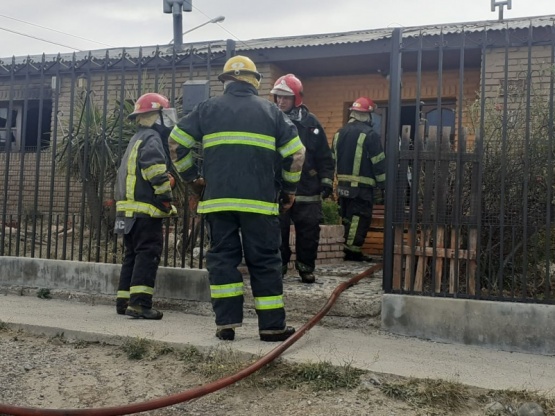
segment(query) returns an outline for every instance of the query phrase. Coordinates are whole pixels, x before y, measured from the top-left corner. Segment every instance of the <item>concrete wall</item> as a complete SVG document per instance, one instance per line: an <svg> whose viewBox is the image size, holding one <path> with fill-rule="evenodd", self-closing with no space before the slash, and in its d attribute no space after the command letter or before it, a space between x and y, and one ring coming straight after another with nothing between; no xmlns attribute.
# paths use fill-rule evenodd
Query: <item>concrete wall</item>
<svg viewBox="0 0 555 416"><path fill-rule="evenodd" d="M508 351L549 355L555 355L555 305L545 305L458 299L436 298L387 294L382 297L382 329L393 333L441 342L480 346Z"/></svg>
<svg viewBox="0 0 555 416"><path fill-rule="evenodd" d="M116 295L121 265L109 264L13 257L0 257L0 268L2 272L0 278L0 286L18 286L83 292L98 295ZM210 302L210 290L207 271L203 269L188 269L160 267L158 271L154 297L178 300Z"/></svg>

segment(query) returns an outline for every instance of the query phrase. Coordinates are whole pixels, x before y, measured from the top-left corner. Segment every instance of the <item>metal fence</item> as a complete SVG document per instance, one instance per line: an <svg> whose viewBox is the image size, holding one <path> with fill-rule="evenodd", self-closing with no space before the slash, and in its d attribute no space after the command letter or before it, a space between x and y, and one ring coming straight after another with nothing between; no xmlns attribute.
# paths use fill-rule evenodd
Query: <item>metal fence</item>
<svg viewBox="0 0 555 416"><path fill-rule="evenodd" d="M207 90L221 87L213 78L212 65L222 66L234 46L228 43L189 48L178 53L173 49L148 48L109 50L99 57L91 52L84 54L61 55L49 60L44 56L39 62L29 58L22 60L13 59L9 65L0 65L0 164L4 174L0 184L1 204L0 255L100 262L121 263L123 243L112 231L115 217L114 192L115 173L127 144L135 129L126 117L132 110L134 100L145 92L159 92L169 97L180 114L187 107L182 91L186 83L203 81ZM175 194L180 216L164 221L165 247L161 265L180 267L203 267L204 245L204 224L189 202L188 188L179 182Z"/></svg>
<svg viewBox="0 0 555 416"><path fill-rule="evenodd" d="M387 147L389 163L385 218L384 285L387 292L420 295L555 304L555 286L553 256L555 237L553 217L554 95L555 27L533 28L490 32L445 34L441 32L432 38L421 33L411 38L404 37L400 29L394 31L390 74L391 78L390 119ZM402 88L409 74L416 78L415 100L411 103L417 123L403 127L401 109L409 103L401 99ZM422 79L424 71L434 73L438 96L423 98L426 94ZM456 88L445 92L447 74L457 82ZM432 110L423 115L422 106L431 101ZM473 72L477 74L476 83L471 82Z"/></svg>

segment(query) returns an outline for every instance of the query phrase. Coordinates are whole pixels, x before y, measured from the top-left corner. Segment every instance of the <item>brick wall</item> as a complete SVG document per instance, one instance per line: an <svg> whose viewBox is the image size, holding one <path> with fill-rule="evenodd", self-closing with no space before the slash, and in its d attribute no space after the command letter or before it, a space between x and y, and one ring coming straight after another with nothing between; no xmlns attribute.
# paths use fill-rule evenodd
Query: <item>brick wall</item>
<svg viewBox="0 0 555 416"><path fill-rule="evenodd" d="M343 260L343 226L339 225L320 225L320 239L317 258L316 265L321 264L337 263ZM289 269L294 269L294 262L296 258L295 242L296 238L294 226L291 226L290 240L289 242L292 252L291 262L289 264Z"/></svg>

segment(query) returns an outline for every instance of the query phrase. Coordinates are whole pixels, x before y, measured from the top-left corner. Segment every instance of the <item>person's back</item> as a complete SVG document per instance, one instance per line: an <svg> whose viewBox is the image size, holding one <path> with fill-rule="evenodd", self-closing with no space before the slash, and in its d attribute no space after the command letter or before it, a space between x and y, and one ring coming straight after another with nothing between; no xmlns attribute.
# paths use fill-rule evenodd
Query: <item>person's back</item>
<svg viewBox="0 0 555 416"><path fill-rule="evenodd" d="M364 261L370 261L371 258L362 253L362 247L371 222L375 188L384 189L385 185L385 155L382 148L380 137L373 129L371 114L375 108L373 101L365 97L360 97L352 104L348 123L335 134L332 146L336 167L336 172L338 183L337 190L342 220L344 227L344 246L345 260Z"/></svg>
<svg viewBox="0 0 555 416"><path fill-rule="evenodd" d="M278 194L286 208L292 205L304 158L304 149L293 124L272 103L257 97L260 77L252 60L242 56L235 56L227 61L219 78L224 84L224 95L201 103L179 122L170 135L178 144L176 165L182 176L201 196L197 212L205 214L210 230L210 245L206 258L209 273L212 303L216 318L216 336L223 340L234 340L236 328L242 326L244 294L243 277L237 267L244 256L250 275L261 340L272 342L285 340L294 333L295 329L286 325L283 298L283 284L280 272L281 259L279 253L280 240L278 214ZM203 178L199 178L198 168L193 160L191 150L197 141L203 143ZM203 191L199 185L205 184Z"/></svg>

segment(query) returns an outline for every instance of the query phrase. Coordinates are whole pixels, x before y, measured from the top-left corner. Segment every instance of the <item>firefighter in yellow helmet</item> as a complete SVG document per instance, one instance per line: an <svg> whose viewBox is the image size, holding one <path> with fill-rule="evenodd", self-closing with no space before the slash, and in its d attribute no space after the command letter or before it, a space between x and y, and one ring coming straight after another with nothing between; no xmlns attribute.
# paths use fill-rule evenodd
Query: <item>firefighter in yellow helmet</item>
<svg viewBox="0 0 555 416"><path fill-rule="evenodd" d="M209 274L212 304L216 317L216 336L223 340L234 340L236 328L243 324L244 287L242 274L237 268L244 256L249 271L255 307L258 316L259 336L262 341L277 342L285 340L296 331L293 327L287 326L283 298L283 285L281 273L280 240L278 197L286 209L293 204L304 158L304 149L293 123L272 103L258 96L261 76L252 60L244 56L234 56L228 60L218 78L224 85L224 93L199 104L188 115L181 119L171 133L171 138L178 144L176 165L185 181L192 184L197 193L201 193L203 182L205 186L197 211L205 216L209 226L211 245L206 257ZM190 151L198 141L203 143L203 179Z"/></svg>
<svg viewBox="0 0 555 416"><path fill-rule="evenodd" d="M131 138L118 170L116 185L116 219L115 232L123 235L125 251L118 288L116 303L116 313L137 318L160 320L163 316L162 312L152 308L152 300L157 271L163 246L162 219L177 213L172 203L172 187L174 178L169 173L170 162L168 144L169 133L176 120L175 109L170 108L168 98L156 93L148 93L141 96L135 104L134 112L129 115L129 119L135 119L139 127L138 132Z"/></svg>

